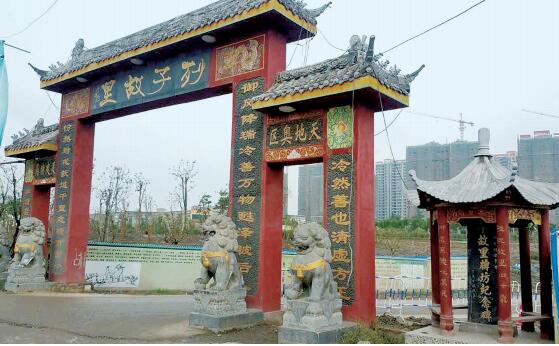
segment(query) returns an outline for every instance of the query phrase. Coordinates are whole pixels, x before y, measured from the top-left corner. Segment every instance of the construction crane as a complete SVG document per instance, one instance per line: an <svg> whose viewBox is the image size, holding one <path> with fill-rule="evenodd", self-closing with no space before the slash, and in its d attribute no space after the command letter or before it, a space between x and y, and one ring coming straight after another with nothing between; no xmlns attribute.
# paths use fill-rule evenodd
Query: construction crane
<svg viewBox="0 0 559 346"><path fill-rule="evenodd" d="M459 123L460 139L462 141L464 141L464 136L466 128L466 125L474 126L476 125L472 122L466 121L463 119L463 114L461 113L459 114L460 118L458 119L452 118L436 115L424 113L415 112L407 111L407 113L437 119L456 122Z"/></svg>
<svg viewBox="0 0 559 346"><path fill-rule="evenodd" d="M559 115L555 115L539 112L524 109L521 111L528 113L544 116L548 117L557 118L559 119Z"/></svg>

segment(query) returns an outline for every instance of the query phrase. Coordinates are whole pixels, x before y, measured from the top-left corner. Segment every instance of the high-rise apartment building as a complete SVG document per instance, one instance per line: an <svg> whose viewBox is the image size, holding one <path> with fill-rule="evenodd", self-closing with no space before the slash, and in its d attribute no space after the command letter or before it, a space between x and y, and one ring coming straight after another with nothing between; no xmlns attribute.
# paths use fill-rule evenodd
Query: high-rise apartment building
<svg viewBox="0 0 559 346"><path fill-rule="evenodd" d="M405 173L406 161L404 160L395 161L391 160L386 160L383 162L377 162L375 166L375 211L377 220L384 220L394 218L404 219L408 217L408 210L409 206L406 188L403 181L403 177Z"/></svg>
<svg viewBox="0 0 559 346"><path fill-rule="evenodd" d="M323 222L324 196L324 169L323 163L306 165L299 167L298 194L298 215L304 217L307 222Z"/></svg>

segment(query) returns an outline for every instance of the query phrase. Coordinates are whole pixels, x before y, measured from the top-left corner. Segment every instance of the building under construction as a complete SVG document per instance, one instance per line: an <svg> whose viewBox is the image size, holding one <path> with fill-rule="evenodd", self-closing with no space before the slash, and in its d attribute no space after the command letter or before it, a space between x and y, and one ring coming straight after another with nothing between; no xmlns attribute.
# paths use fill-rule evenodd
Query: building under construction
<svg viewBox="0 0 559 346"><path fill-rule="evenodd" d="M416 146L408 146L406 150L406 184L410 190L414 185L407 173L411 170L415 170L418 177L425 180L438 181L450 179L456 175L470 163L477 151L479 142L457 141L449 144L441 144L434 142Z"/></svg>
<svg viewBox="0 0 559 346"><path fill-rule="evenodd" d="M559 183L559 133L553 133L548 130L546 131L536 131L533 135L522 135L518 137L518 163L519 175L524 178L542 182L555 183ZM555 223L559 223L559 212L554 211L551 216L551 222Z"/></svg>

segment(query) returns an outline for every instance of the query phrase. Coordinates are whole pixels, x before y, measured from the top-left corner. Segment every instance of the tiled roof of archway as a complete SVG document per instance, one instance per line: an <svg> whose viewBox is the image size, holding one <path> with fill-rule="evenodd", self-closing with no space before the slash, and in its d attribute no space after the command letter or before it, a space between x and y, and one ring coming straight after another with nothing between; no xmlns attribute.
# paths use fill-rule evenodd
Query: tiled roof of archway
<svg viewBox="0 0 559 346"><path fill-rule="evenodd" d="M149 46L168 39L188 33L220 21L240 15L267 3L272 0L220 0L192 12L182 15L127 36L91 49L84 49L84 40L79 40L74 49L72 57L68 62L51 65L50 70L44 71L33 67L40 76L42 81L48 81L78 70L95 63L99 63L137 49ZM308 23L316 25L317 19L329 5L329 3L317 9L308 9L305 3L299 0L273 0L278 2L291 12Z"/></svg>

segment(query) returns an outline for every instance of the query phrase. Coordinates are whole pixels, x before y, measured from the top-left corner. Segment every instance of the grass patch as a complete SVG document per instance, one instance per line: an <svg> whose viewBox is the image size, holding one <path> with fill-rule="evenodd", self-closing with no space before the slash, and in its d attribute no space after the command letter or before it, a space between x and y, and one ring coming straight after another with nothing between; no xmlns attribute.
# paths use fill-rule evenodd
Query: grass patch
<svg viewBox="0 0 559 346"><path fill-rule="evenodd" d="M157 289L153 290L145 291L139 294L148 295L185 295L186 293L186 291L181 290L161 289Z"/></svg>
<svg viewBox="0 0 559 346"><path fill-rule="evenodd" d="M374 325L370 327L360 325L355 327L351 328L344 333L339 343L346 344L356 344L360 342L367 342L373 344L405 344L405 338L403 334L398 334L389 332Z"/></svg>

